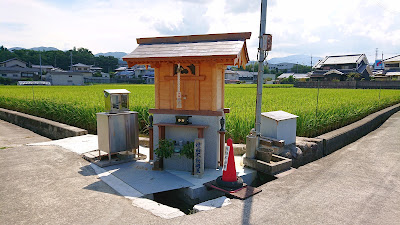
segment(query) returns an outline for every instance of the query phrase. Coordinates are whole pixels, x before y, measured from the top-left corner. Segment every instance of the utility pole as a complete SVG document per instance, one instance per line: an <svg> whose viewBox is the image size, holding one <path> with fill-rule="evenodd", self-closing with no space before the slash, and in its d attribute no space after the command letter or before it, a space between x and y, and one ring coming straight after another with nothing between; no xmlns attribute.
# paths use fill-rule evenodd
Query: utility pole
<svg viewBox="0 0 400 225"><path fill-rule="evenodd" d="M256 134L257 136L261 136L260 124L261 124L261 113L262 99L263 77L264 70L263 66L264 66L265 55L265 51L263 47L263 37L265 33L266 25L266 16L267 4L267 0L262 0L261 3L261 14L260 25L259 46L258 53L259 65L257 81L257 92L256 109L255 128Z"/></svg>
<svg viewBox="0 0 400 225"><path fill-rule="evenodd" d="M40 79L42 79L42 63L41 56L41 52L39 52L40 66Z"/></svg>
<svg viewBox="0 0 400 225"><path fill-rule="evenodd" d="M72 49L70 52L70 71L72 71Z"/></svg>
<svg viewBox="0 0 400 225"><path fill-rule="evenodd" d="M383 52L382 50L382 56L381 67L382 71L384 69L383 58Z"/></svg>

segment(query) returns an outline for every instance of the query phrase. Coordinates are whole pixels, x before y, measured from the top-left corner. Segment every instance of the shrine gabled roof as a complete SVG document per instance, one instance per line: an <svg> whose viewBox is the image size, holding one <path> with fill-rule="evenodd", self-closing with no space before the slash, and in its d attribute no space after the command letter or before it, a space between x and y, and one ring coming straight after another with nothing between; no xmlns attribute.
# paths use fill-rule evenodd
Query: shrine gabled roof
<svg viewBox="0 0 400 225"><path fill-rule="evenodd" d="M139 62L149 60L155 61L176 58L214 58L218 57L232 59L239 58L239 61L242 61L240 53L245 54L246 61L248 61L247 48L246 50L245 40L250 38L251 33L229 33L225 34L215 34L201 35L179 36L166 37L152 38L148 38L136 39L139 45L133 52L122 58L126 61L132 61Z"/></svg>

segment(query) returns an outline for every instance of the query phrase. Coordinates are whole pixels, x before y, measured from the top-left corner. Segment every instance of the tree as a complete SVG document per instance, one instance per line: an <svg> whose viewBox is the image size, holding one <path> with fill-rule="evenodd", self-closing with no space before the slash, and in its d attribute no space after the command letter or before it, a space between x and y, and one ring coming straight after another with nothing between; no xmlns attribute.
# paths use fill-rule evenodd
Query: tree
<svg viewBox="0 0 400 225"><path fill-rule="evenodd" d="M361 74L356 72L350 72L347 76L347 80L349 81L356 80L360 80Z"/></svg>
<svg viewBox="0 0 400 225"><path fill-rule="evenodd" d="M299 64L296 64L291 70L292 72L297 73L304 73L311 72L312 68L311 66L307 66Z"/></svg>
<svg viewBox="0 0 400 225"><path fill-rule="evenodd" d="M102 77L102 76L101 72L95 72L93 75L93 77Z"/></svg>
<svg viewBox="0 0 400 225"><path fill-rule="evenodd" d="M95 65L103 68L103 72L109 72L115 70L118 64L118 59L111 56L106 57L104 56L95 57L89 49L83 48L78 48L74 47L73 49L66 51L37 51L25 49L15 50L12 52L3 46L0 46L0 62L13 58L17 58L28 63L29 67L33 64L39 65L41 59L42 65L51 65L55 67L58 67L64 70L70 70L71 59L70 57L72 52L72 64L81 63L91 65Z"/></svg>

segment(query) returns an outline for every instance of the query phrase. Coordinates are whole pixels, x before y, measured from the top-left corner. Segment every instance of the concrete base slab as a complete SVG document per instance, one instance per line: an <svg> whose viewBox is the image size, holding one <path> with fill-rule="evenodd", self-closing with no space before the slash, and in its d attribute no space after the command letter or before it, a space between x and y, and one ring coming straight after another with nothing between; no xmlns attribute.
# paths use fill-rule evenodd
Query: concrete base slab
<svg viewBox="0 0 400 225"><path fill-rule="evenodd" d="M66 149L76 153L78 154L82 154L88 152L93 151L98 149L98 139L97 135L94 135L89 134L85 135L72 137L51 141L38 143L28 144L26 145L35 146L59 146Z"/></svg>
<svg viewBox="0 0 400 225"><path fill-rule="evenodd" d="M193 184L188 181L170 173L166 171L154 171L149 163L137 161L106 167L104 169L112 174L143 194L145 195L177 189L193 186Z"/></svg>
<svg viewBox="0 0 400 225"><path fill-rule="evenodd" d="M209 190L202 184L216 179L223 174L221 169L206 169L202 178L193 177L192 172L171 170L157 171L153 171L149 161L149 148L141 146L139 146L139 153L147 156L145 160L138 160L102 168L96 165L92 164L91 165L102 180L122 195L130 197L142 197L150 196L155 193L178 189L181 196L190 204L195 204L219 197L223 195L222 193L214 190ZM98 149L98 144L97 135L85 135L81 136L68 138L53 141L30 144L28 145L50 145L59 146L71 151L82 155L86 153L91 152ZM241 156L235 156L235 162L237 175L241 177L245 183L251 184L256 177L258 171L248 168L244 168L243 161Z"/></svg>

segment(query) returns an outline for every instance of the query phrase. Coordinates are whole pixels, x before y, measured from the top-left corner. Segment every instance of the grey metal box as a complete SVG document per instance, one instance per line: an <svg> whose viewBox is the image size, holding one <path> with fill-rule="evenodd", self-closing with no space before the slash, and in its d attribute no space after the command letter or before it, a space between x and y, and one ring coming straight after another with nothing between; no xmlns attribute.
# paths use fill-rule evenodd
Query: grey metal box
<svg viewBox="0 0 400 225"><path fill-rule="evenodd" d="M138 113L131 111L125 111L127 112L115 113L106 113L104 112L96 114L97 118L97 125L98 141L99 149L110 154L111 153L136 149L139 147L139 136Z"/></svg>
<svg viewBox="0 0 400 225"><path fill-rule="evenodd" d="M105 110L110 113L116 113L125 111L129 111L129 91L125 89L107 89L109 90L104 90L105 104Z"/></svg>
<svg viewBox="0 0 400 225"><path fill-rule="evenodd" d="M270 112L266 112L262 113L260 131L262 136L274 138L280 140L284 140L286 145L291 144L296 142L296 120L298 116L282 111L274 111Z"/></svg>

